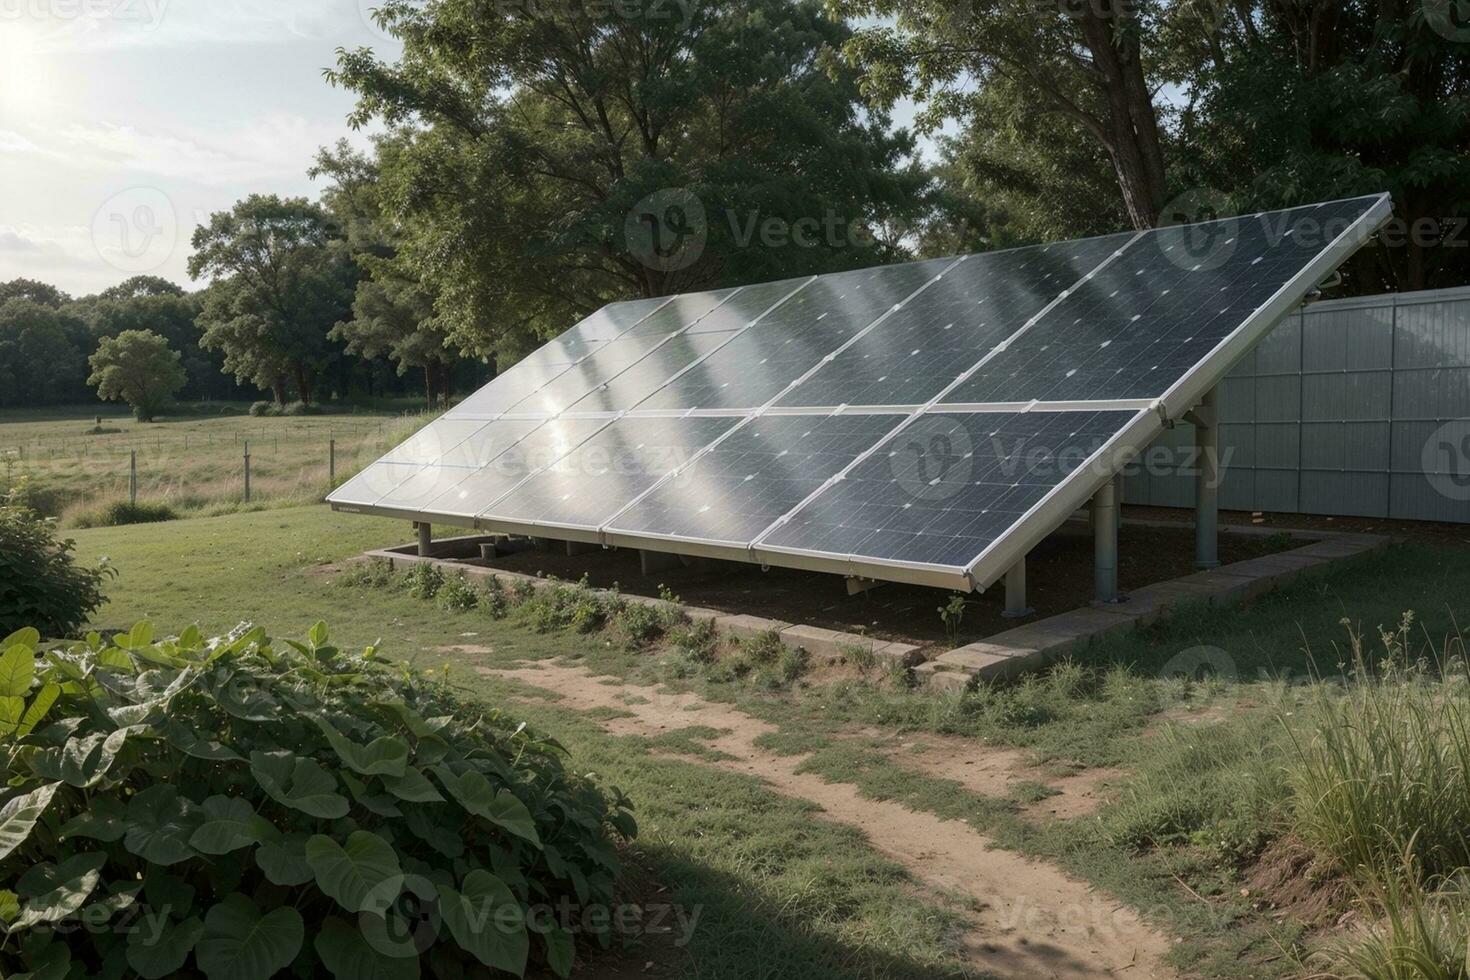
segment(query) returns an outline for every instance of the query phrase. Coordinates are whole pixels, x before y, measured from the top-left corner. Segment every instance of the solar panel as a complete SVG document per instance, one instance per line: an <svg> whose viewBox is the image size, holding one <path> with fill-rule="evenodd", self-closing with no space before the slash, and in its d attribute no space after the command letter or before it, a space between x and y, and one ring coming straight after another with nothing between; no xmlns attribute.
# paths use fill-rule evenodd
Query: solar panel
<svg viewBox="0 0 1470 980"><path fill-rule="evenodd" d="M608 522L608 531L699 539L741 546L753 541L761 532L861 455L906 417L901 415L769 415L751 419L693 460L684 469Z"/></svg>
<svg viewBox="0 0 1470 980"><path fill-rule="evenodd" d="M698 554L963 589L987 587L1117 473L1122 464L1192 407L1262 337L1378 228L1392 211L1386 194L1193 225L818 276L607 307L534 353L329 495L333 507L625 546Z"/></svg>
<svg viewBox="0 0 1470 980"><path fill-rule="evenodd" d="M624 418L610 423L479 514L479 519L488 524L509 529L539 527L596 528L737 423L736 418Z"/></svg>
<svg viewBox="0 0 1470 980"><path fill-rule="evenodd" d="M1027 320L1133 237L1127 234L969 256L843 351L779 400L778 405L918 405L927 402L966 368L1026 324Z"/></svg>

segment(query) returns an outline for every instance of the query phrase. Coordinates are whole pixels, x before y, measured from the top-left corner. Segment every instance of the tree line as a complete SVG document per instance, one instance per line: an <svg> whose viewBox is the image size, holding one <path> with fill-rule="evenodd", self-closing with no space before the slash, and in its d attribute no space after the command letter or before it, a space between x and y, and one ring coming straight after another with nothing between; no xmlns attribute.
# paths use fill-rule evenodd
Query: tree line
<svg viewBox="0 0 1470 980"><path fill-rule="evenodd" d="M42 357L54 393L74 393L87 371L59 353L145 323L180 355L188 397L263 391L279 402L410 383L437 401L505 366L606 302L1187 221L1387 190L1395 196L1396 222L1344 269L1344 293L1433 288L1470 282L1470 145L1470 35L1443 0L778 0L385 0L374 16L404 47L391 62L370 49L341 50L324 80L356 94L352 125L378 128L366 152L342 143L322 150L309 173L323 183L318 200L252 195L196 230L189 272L212 283L196 294L144 277L72 302L37 284L8 284L0 297L0 368ZM890 112L903 96L918 102L917 131L934 135L938 160L918 156L915 132L893 128Z"/></svg>

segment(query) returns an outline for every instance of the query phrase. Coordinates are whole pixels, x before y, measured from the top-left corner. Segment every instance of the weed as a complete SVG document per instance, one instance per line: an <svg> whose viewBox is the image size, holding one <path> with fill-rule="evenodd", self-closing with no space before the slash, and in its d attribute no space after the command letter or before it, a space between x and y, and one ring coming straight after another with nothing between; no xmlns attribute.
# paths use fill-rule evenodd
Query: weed
<svg viewBox="0 0 1470 980"><path fill-rule="evenodd" d="M695 663L706 664L714 661L719 643L719 634L712 619L704 618L673 629L670 633L670 639L677 650Z"/></svg>
<svg viewBox="0 0 1470 980"><path fill-rule="evenodd" d="M450 612L462 612L475 608L479 600L479 590L469 583L463 573L448 575L438 590L436 600L440 607Z"/></svg>
<svg viewBox="0 0 1470 980"><path fill-rule="evenodd" d="M653 643L663 635L667 626L665 618L661 610L648 604L635 602L625 602L617 615L616 624L626 643L633 647L645 647Z"/></svg>
<svg viewBox="0 0 1470 980"><path fill-rule="evenodd" d="M385 588L394 583L395 575L391 562L386 559L376 558L352 563L337 577L336 584L345 588Z"/></svg>
<svg viewBox="0 0 1470 980"><path fill-rule="evenodd" d="M871 645L859 644L839 644L839 652L845 661L857 668L861 673L866 674L876 667L878 659Z"/></svg>
<svg viewBox="0 0 1470 980"><path fill-rule="evenodd" d="M948 603L937 610L945 628L947 638L951 647L958 646L961 625L966 605L966 599L964 595L957 593L950 598Z"/></svg>
<svg viewBox="0 0 1470 980"><path fill-rule="evenodd" d="M760 667L766 667L774 665L778 662L785 647L782 643L779 634L773 630L768 630L751 637L743 638L740 643L741 651L751 664Z"/></svg>
<svg viewBox="0 0 1470 980"><path fill-rule="evenodd" d="M414 563L401 577L401 583L404 589L415 598L426 600L433 599L444 584L444 574L434 562L423 561Z"/></svg>

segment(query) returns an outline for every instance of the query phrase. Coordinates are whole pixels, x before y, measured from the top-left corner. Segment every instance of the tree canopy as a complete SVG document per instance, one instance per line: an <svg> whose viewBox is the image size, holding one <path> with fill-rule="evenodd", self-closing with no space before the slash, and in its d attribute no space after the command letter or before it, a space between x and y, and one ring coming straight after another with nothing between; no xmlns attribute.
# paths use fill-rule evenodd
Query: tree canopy
<svg viewBox="0 0 1470 980"><path fill-rule="evenodd" d="M293 386L300 402L312 403L316 379L335 354L326 334L346 314L356 274L342 253L332 246L338 235L325 209L304 199L253 194L229 211L216 213L194 233L189 269L191 276L214 275L199 318L204 349L223 351L225 369L284 400L287 389Z"/></svg>
<svg viewBox="0 0 1470 980"><path fill-rule="evenodd" d="M611 300L860 266L902 256L902 242L883 235L920 215L926 180L907 135L890 133L886 115L864 111L854 71L823 71L822 55L847 40L848 30L811 0L723 0L685 5L639 0L612 5L583 0L553 4L386 0L379 18L404 44L403 57L390 65L366 50L342 51L331 79L359 94L354 123L380 120L391 128L379 144L385 211L394 225L401 266L433 294L436 314L453 344L480 355L519 351Z"/></svg>
<svg viewBox="0 0 1470 980"><path fill-rule="evenodd" d="M105 401L122 401L129 405L139 421L149 422L172 402L174 396L187 380L179 352L170 349L166 340L158 334L148 330L126 330L114 337L103 337L89 360L92 371L87 383L96 387L98 397Z"/></svg>

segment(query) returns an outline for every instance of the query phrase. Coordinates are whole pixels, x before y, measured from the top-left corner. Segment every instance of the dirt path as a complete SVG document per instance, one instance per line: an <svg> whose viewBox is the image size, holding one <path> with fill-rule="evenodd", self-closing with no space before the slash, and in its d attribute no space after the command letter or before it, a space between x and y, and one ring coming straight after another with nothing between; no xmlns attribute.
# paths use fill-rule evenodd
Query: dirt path
<svg viewBox="0 0 1470 980"><path fill-rule="evenodd" d="M942 892L972 896L977 911L970 913L974 926L965 940L966 957L978 968L1003 977L1076 979L1113 977L1136 978L1174 976L1161 962L1170 947L1169 940L1116 901L1051 866L992 846L990 841L961 822L946 820L893 803L864 799L853 785L828 783L816 775L797 772L803 758L777 755L756 747L756 739L775 728L728 706L703 701L692 693L669 694L650 687L629 686L595 676L584 669L544 663L511 670L481 669L483 673L551 690L562 696L558 704L579 709L617 708L634 715L606 720L602 727L615 734L653 735L698 724L726 732L706 743L730 759L707 763L757 776L781 793L818 803L827 818L860 828L877 850L906 867L919 880ZM971 745L970 752L988 751Z"/></svg>

